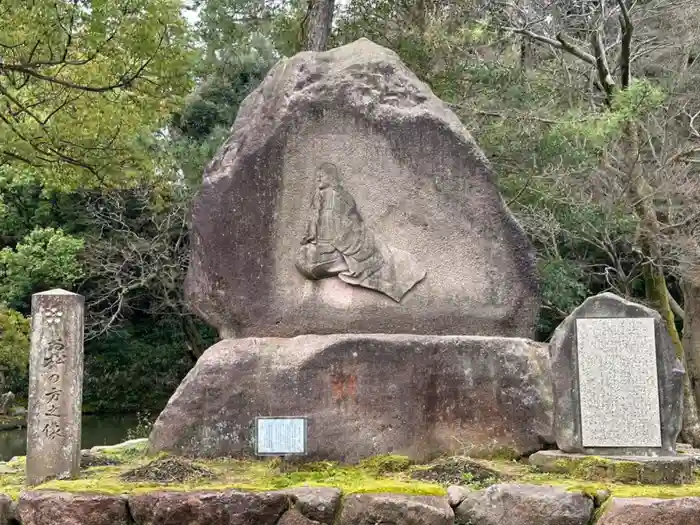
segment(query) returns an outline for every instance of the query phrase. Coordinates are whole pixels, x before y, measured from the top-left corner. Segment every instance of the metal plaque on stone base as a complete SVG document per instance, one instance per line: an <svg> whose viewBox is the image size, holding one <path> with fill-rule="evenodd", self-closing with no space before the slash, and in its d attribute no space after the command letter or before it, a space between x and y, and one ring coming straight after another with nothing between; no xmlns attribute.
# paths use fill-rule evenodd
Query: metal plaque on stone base
<svg viewBox="0 0 700 525"><path fill-rule="evenodd" d="M307 419L303 417L257 417L255 423L255 454L261 456L307 455Z"/></svg>

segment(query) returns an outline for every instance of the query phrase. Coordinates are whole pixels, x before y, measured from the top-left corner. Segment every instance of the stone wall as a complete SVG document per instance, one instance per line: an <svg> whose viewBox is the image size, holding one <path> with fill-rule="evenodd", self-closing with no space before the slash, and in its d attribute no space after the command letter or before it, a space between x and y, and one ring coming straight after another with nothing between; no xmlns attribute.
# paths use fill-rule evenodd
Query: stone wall
<svg viewBox="0 0 700 525"><path fill-rule="evenodd" d="M700 525L700 498L682 498L667 500L643 498L614 500L603 494L595 497L554 487L529 485L499 484L480 491L470 491L464 487L450 486L447 497L388 494L351 494L343 497L340 490L332 488L300 488L258 493L230 490L215 492L157 492L126 496L114 496L43 491L25 492L16 503L0 494L0 525L307 525L351 525L385 523L401 525L587 525L595 520L600 525Z"/></svg>

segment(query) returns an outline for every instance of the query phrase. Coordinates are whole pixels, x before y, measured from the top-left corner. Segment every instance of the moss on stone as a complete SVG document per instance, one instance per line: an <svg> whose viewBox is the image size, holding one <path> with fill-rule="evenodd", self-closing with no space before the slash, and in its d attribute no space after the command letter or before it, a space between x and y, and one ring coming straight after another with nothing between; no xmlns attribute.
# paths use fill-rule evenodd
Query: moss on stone
<svg viewBox="0 0 700 525"><path fill-rule="evenodd" d="M369 458L361 461L359 465L362 468L370 472L373 472L379 475L381 474L403 472L409 469L413 462L408 457L399 455L382 455Z"/></svg>
<svg viewBox="0 0 700 525"><path fill-rule="evenodd" d="M125 453L121 451L113 453L123 460L129 460L117 465L86 468L82 472L79 480L52 480L38 486L34 490L50 490L107 494L135 494L161 490L180 491L237 489L255 491L268 491L303 486L320 486L340 488L345 494L360 493L394 493L418 495L445 495L445 489L439 484L413 481L407 472L377 472L383 469L395 469L407 467L404 459L381 457L375 461L367 460L363 465L346 466L331 462L322 462L294 465L286 464L277 459L244 461L231 459L201 460L196 462L214 474L209 478L179 483L127 482L120 477L126 472L144 466L153 461L153 457L140 456L128 458L134 451ZM0 492L16 498L24 488L24 471L0 479Z"/></svg>
<svg viewBox="0 0 700 525"><path fill-rule="evenodd" d="M691 481L684 478L690 475L690 463L683 465L679 463L665 464L660 459L658 463L639 461L634 459L610 458L595 456L571 456L549 461L543 460L546 456L540 456L534 464L534 468L545 472L568 475L574 478L593 481L607 481L623 483L656 484L667 484L671 482L677 483Z"/></svg>
<svg viewBox="0 0 700 525"><path fill-rule="evenodd" d="M218 459L196 461L213 473L213 477L180 483L126 482L119 478L123 473L145 465L155 459L144 454L145 446L102 452L120 460L118 465L93 467L82 470L80 479L74 480L50 481L34 488L38 490L52 490L109 494L135 494L161 490L182 491L235 489L255 491L268 491L303 486L339 487L345 494L360 493L396 493L414 495L445 495L445 488L441 484L412 479L412 474L421 465L413 465L403 456L381 456L363 461L360 465L348 466L332 462L300 463L294 464L277 459L259 460ZM536 472L526 463L501 460L473 460L499 473L500 478L512 483L558 486L573 491L579 491L594 496L599 491L606 490L614 497L634 497L671 498L689 496L700 496L700 481L681 486L649 485L608 480L593 480L585 478L609 466L607 458L590 461L569 474L545 474ZM16 471L0 476L0 491L16 499L24 488L24 457L4 465ZM623 461L622 474L632 478L633 469ZM473 488L482 488L494 479ZM168 457L162 454L156 457Z"/></svg>
<svg viewBox="0 0 700 525"><path fill-rule="evenodd" d="M614 499L610 496L597 508L596 508L593 516L592 523L597 523L601 518L607 511L611 504Z"/></svg>
<svg viewBox="0 0 700 525"><path fill-rule="evenodd" d="M686 485L648 485L637 483L624 483L609 481L592 481L559 474L536 474L530 473L519 478L518 483L559 486L571 491L578 491L593 496L600 490L608 490L613 497L624 498L643 497L664 499L682 497L700 497L700 482L696 481Z"/></svg>

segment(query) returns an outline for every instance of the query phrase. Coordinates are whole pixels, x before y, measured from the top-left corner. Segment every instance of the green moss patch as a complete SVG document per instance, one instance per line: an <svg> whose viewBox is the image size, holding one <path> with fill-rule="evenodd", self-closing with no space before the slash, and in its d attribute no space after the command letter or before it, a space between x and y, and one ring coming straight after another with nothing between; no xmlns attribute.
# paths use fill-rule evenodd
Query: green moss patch
<svg viewBox="0 0 700 525"><path fill-rule="evenodd" d="M614 497L637 497L670 498L689 496L700 496L700 483L696 481L683 486L650 485L584 479L591 473L583 469L567 474L547 474L538 472L526 463L510 460L486 460L461 457L445 458L426 465L414 465L404 456L380 456L366 460L355 466L341 465L334 462L303 463L283 461L279 459L251 460L223 459L190 461L165 455L149 458L145 453L145 445L124 449L96 452L91 455L103 455L118 464L84 467L78 480L55 480L44 483L34 489L109 494L135 494L161 490L174 491L217 490L234 489L256 491L269 491L303 486L336 487L346 494L359 493L395 493L413 495L445 495L447 484L460 484L479 489L498 482L505 482L559 486L572 491L580 491L594 496L601 491L608 491ZM24 457L4 466L12 473L0 475L0 492L15 498L24 490Z"/></svg>
<svg viewBox="0 0 700 525"><path fill-rule="evenodd" d="M366 459L360 462L359 466L365 470L380 475L390 473L406 472L411 467L412 463L409 457L397 455L382 455Z"/></svg>
<svg viewBox="0 0 700 525"><path fill-rule="evenodd" d="M278 459L258 460L217 459L193 462L180 458L169 457L164 455L157 458L147 457L142 451L136 456L133 450L113 451L112 455L122 462L116 465L90 467L82 470L80 478L75 480L52 480L33 488L37 490L51 490L108 494L135 494L159 490L180 491L236 489L255 491L269 491L304 486L334 487L342 490L345 494L358 493L396 493L414 495L445 495L445 488L439 484L413 480L407 470L410 465L406 458L385 456L371 459L356 466L340 465L334 462L322 462L299 464L284 462ZM0 493L5 493L16 499L21 490L25 491L23 470L19 473L0 478Z"/></svg>
<svg viewBox="0 0 700 525"><path fill-rule="evenodd" d="M539 485L546 485L559 486L571 491L578 491L588 494L593 497L598 491L605 490L609 491L611 495L620 498L646 497L663 499L685 497L700 497L700 483L697 479L692 483L684 485L649 485L634 483L626 483L602 481L592 481L559 474L552 474L530 473L519 478L517 482Z"/></svg>

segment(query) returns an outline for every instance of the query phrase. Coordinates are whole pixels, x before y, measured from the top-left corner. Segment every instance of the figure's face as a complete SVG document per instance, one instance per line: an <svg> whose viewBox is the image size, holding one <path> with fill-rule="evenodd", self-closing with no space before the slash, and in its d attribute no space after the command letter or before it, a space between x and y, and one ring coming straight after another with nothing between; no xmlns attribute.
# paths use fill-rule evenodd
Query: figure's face
<svg viewBox="0 0 700 525"><path fill-rule="evenodd" d="M335 183L335 174L330 171L322 170L324 169L319 169L317 172L318 185L320 189L324 189L331 186Z"/></svg>

